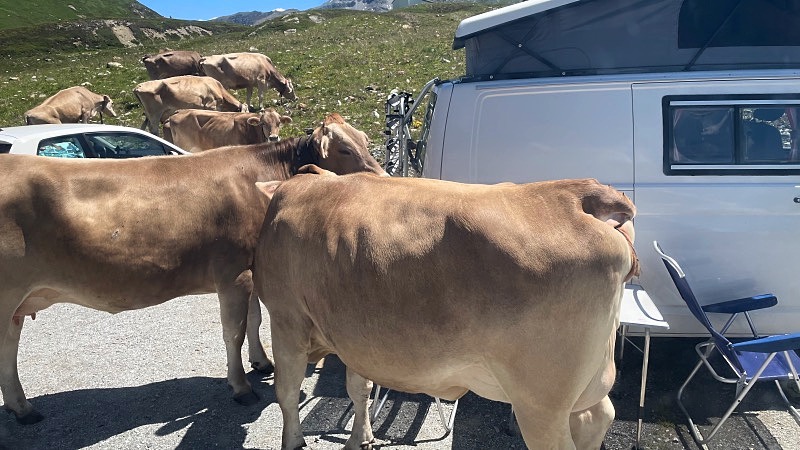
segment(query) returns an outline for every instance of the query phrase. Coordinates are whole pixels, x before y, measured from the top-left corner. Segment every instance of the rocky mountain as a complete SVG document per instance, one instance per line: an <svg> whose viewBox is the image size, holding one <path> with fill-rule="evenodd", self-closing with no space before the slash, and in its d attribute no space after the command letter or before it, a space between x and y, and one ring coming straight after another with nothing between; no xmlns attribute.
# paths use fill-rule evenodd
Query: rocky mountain
<svg viewBox="0 0 800 450"><path fill-rule="evenodd" d="M378 12L383 12L391 10L393 5L393 0L328 0L319 7L321 8L338 9L348 9L369 11Z"/></svg>
<svg viewBox="0 0 800 450"><path fill-rule="evenodd" d="M281 9L268 12L253 11L249 12L241 12L230 15L215 18L211 21L237 23L235 24L248 25L258 25L266 21L282 17L290 13L299 12L297 9Z"/></svg>

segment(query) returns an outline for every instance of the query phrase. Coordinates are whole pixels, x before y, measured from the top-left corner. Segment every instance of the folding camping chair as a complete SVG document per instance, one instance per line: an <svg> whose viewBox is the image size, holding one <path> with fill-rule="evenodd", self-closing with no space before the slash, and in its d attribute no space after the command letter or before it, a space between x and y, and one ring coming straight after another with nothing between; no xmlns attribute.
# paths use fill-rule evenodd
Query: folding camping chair
<svg viewBox="0 0 800 450"><path fill-rule="evenodd" d="M446 416L442 402L438 397L433 397L436 403L440 421L445 429L445 435L449 434L452 430L457 409L458 403L457 399L453 404L449 416ZM376 420L380 412L388 398L388 394L392 391L387 388L381 397L381 391L383 388L379 385L375 383L375 389L373 401L371 406L370 417L372 421Z"/></svg>
<svg viewBox="0 0 800 450"><path fill-rule="evenodd" d="M777 304L777 298L771 293L700 306L687 281L685 273L674 259L664 253L658 243L654 241L655 250L661 257L678 291L694 316L710 332L710 339L697 345L696 350L700 360L678 391L677 398L678 404L689 422L689 429L697 443L705 448L705 444L713 438L716 433L744 398L757 381L774 381L782 398L795 420L800 424L800 414L788 399L781 385L781 381L793 383L800 392L800 381L797 370L800 366L800 358L796 352L800 347L800 333L789 334L766 337L759 337L749 312L760 309L768 308ZM703 435L694 423L682 402L683 393L688 384L704 364L714 379L724 383L736 383L736 395L733 402L707 436ZM741 342L731 343L724 335L740 314L744 314L754 338ZM720 376L709 362L710 357L714 354L720 355L737 377L729 377ZM714 327L705 313L719 313L732 315L719 332Z"/></svg>

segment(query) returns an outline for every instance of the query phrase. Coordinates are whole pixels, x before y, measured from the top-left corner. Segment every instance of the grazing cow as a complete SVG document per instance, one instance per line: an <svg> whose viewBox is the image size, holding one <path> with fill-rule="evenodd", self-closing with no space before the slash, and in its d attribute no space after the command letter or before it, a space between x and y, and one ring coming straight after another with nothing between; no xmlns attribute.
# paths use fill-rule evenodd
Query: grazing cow
<svg viewBox="0 0 800 450"><path fill-rule="evenodd" d="M272 107L260 113L223 112L203 110L181 110L172 115L164 124L164 136L183 149L193 152L230 145L244 145L279 140L279 131L282 125L293 122L289 116L279 114Z"/></svg>
<svg viewBox="0 0 800 450"><path fill-rule="evenodd" d="M180 50L178 51L164 51L155 55L147 55L141 58L151 80L163 79L176 76L185 75L203 75L199 63L201 56L198 52Z"/></svg>
<svg viewBox="0 0 800 450"><path fill-rule="evenodd" d="M89 119L100 113L101 124L103 120L103 113L117 117L112 107L113 103L109 96L97 94L80 85L59 91L47 99L40 105L27 111L24 116L26 125L43 124L76 123L88 123Z"/></svg>
<svg viewBox="0 0 800 450"><path fill-rule="evenodd" d="M347 367L347 391L354 404L354 427L345 449L367 448L373 440L367 408L372 379L383 387L455 400L470 390L489 399L511 403L529 449L598 448L615 413L607 396L615 377L613 353L623 283L639 270L632 248L634 205L621 193L594 180L567 180L527 184L473 185L433 180L352 176L301 175L282 183L258 183L263 192L272 197L256 250L252 275L259 295L270 313L277 397L284 417L282 449L303 447L297 401L307 364L335 352Z"/></svg>
<svg viewBox="0 0 800 450"><path fill-rule="evenodd" d="M210 77L202 76L183 75L162 80L152 80L141 83L135 87L133 91L144 110L145 118L141 128L148 127L151 133L159 136L159 126L169 118L177 109L200 109L237 112L235 111L247 112L247 106L241 103L216 80Z"/></svg>
<svg viewBox="0 0 800 450"><path fill-rule="evenodd" d="M285 77L277 70L269 57L259 53L233 53L227 54L206 56L200 60L201 68L205 74L219 80L227 89L247 89L246 104L251 105L252 90L254 86L258 88L258 108L263 104L263 92L268 88L275 88L283 98L293 100L297 99L291 80Z"/></svg>
<svg viewBox="0 0 800 450"><path fill-rule="evenodd" d="M257 335L261 317L250 270L256 242L266 212L267 200L257 189L255 182L287 179L310 162L340 174L361 171L386 175L369 152L366 135L345 122L338 114L333 114L309 135L271 143L225 148L182 157L155 157L120 160L70 160L22 155L0 155L0 290L0 387L6 408L14 412L21 423L33 423L43 418L26 398L17 373L17 353L24 319L58 302L69 302L113 313L155 305L186 294L218 292L227 358L227 378L237 400L246 404L257 400L243 370L241 350L245 334L248 338L250 358L256 368L271 372L273 363L266 356ZM255 309L248 318L248 306Z"/></svg>

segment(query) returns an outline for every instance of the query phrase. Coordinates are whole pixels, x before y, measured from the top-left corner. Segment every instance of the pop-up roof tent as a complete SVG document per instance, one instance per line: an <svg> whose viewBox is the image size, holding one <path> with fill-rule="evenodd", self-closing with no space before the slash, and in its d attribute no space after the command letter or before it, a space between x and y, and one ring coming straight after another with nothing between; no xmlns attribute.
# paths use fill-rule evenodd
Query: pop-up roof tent
<svg viewBox="0 0 800 450"><path fill-rule="evenodd" d="M466 19L457 27L453 49L466 48L466 75L474 77L528 77L625 73L774 68L800 68L800 0L529 0Z"/></svg>

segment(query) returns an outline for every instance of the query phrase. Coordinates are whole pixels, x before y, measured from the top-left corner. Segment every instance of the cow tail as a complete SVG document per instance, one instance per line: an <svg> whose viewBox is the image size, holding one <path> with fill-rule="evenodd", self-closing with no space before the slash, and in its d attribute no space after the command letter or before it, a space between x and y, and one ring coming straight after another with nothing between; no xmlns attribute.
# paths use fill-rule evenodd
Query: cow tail
<svg viewBox="0 0 800 450"><path fill-rule="evenodd" d="M631 268L625 279L626 282L635 276L640 276L640 262L635 249L630 233L629 227L633 227L632 221L628 220L613 227L622 234L628 244L631 255Z"/></svg>

